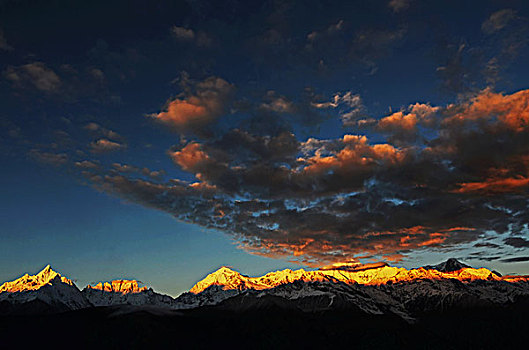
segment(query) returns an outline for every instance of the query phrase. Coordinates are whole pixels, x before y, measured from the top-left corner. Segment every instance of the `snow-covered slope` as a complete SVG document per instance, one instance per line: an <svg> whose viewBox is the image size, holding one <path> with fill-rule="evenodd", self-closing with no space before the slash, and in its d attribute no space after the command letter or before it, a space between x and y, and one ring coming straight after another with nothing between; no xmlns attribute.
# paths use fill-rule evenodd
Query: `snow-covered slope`
<svg viewBox="0 0 529 350"><path fill-rule="evenodd" d="M342 267L335 269L328 268L312 271L307 271L303 269L293 270L288 269L272 272L260 277L251 277L245 276L226 267L223 267L207 276L190 289L191 293L197 294L212 286L221 286L223 290L245 290L249 289L260 290L269 289L296 281L311 282L338 281L348 284L377 285L391 283L405 282L423 279L435 280L454 279L462 281L485 280L502 280L499 276L484 268L474 269L460 263L455 258L444 263L427 269L421 268L408 270L404 268L391 267L386 265L379 266L375 265L370 268L343 269ZM460 269L452 269L460 264ZM439 267L439 271L434 267Z"/></svg>
<svg viewBox="0 0 529 350"><path fill-rule="evenodd" d="M101 282L94 286L89 285L83 289L82 293L90 302L96 306L125 305L152 305L166 307L173 307L174 300L172 297L154 292L152 289L145 287L139 287L137 280L115 280L110 282Z"/></svg>
<svg viewBox="0 0 529 350"><path fill-rule="evenodd" d="M48 312L74 310L92 306L90 303L82 294L72 281L62 276L56 272L48 265L36 275L30 275L26 274L18 279L11 282L7 282L0 286L0 309L8 313L29 312L34 308Z"/></svg>
<svg viewBox="0 0 529 350"><path fill-rule="evenodd" d="M204 290L198 293L187 292L182 294L175 299L174 307L178 309L190 309L203 306L207 306L216 305L227 299L240 295L245 290L233 289L223 289L223 287L219 285L212 285Z"/></svg>
<svg viewBox="0 0 529 350"><path fill-rule="evenodd" d="M331 267L315 271L293 270L288 269L269 273L260 277L249 277L225 267L210 274L196 284L190 291L177 298L175 306L179 308L190 308L209 305L219 305L223 307L243 309L258 304L257 299L278 301L276 296L293 302L297 308L306 311L315 311L339 308L352 309L371 314L395 314L407 320L411 320L421 312L438 311L453 307L462 307L481 305L504 305L512 302L521 297L529 298L529 278L525 276L511 276L501 277L485 268L475 269L461 263L455 259L450 259L438 265L409 270L382 265L374 265L367 267L339 265L335 270Z"/></svg>

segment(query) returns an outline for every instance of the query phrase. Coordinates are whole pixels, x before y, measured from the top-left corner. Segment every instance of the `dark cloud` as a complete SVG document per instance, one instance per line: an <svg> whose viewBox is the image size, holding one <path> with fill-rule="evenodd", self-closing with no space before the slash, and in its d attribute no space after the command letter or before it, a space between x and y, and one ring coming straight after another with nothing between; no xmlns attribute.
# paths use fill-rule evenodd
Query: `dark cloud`
<svg viewBox="0 0 529 350"><path fill-rule="evenodd" d="M391 55L393 49L404 37L407 31L406 27L402 27L397 29L366 29L357 31L354 35L352 45L349 52L349 56L370 68L370 74L373 74L378 70L377 63L381 58Z"/></svg>
<svg viewBox="0 0 529 350"><path fill-rule="evenodd" d="M504 240L504 243L513 247L518 248L529 248L529 241L523 238L519 237L509 237Z"/></svg>
<svg viewBox="0 0 529 350"><path fill-rule="evenodd" d="M511 261L504 261L510 259L506 259L502 260L503 256L481 256L477 257L473 256L468 259L476 259L489 262L496 261L500 260L504 262L513 262Z"/></svg>
<svg viewBox="0 0 529 350"><path fill-rule="evenodd" d="M350 91L342 93L336 93L333 97L331 101L319 102L311 102L312 106L319 109L338 109L342 123L344 127L353 127L358 126L358 121L365 120L366 114L366 108L363 103L361 96Z"/></svg>
<svg viewBox="0 0 529 350"><path fill-rule="evenodd" d="M101 153L106 153L110 152L125 149L127 146L124 137L118 133L112 130L106 128L95 122L91 122L84 125L83 129L87 131L94 139L89 145L89 151L96 154Z"/></svg>
<svg viewBox="0 0 529 350"><path fill-rule="evenodd" d="M200 31L198 32L188 28L176 26L171 27L170 31L172 36L176 41L181 42L192 42L201 47L206 47L212 45L212 39L205 33Z"/></svg>
<svg viewBox="0 0 529 350"><path fill-rule="evenodd" d="M480 79L482 79L483 54L481 50L476 48L471 47L465 41L457 43L450 42L444 44L436 55L441 60L441 65L437 67L437 72L441 80L441 90L451 93L462 94L478 89ZM487 67L488 73L492 72L493 66L490 66L491 61Z"/></svg>
<svg viewBox="0 0 529 350"><path fill-rule="evenodd" d="M234 106L237 111L249 115L239 127L253 133L261 134L276 135L281 132L292 131L294 125L316 131L322 122L331 118L331 115L324 110L327 107L325 103L314 103L318 98L312 88L307 88L296 98L292 98L283 95L273 90L269 90L262 96L260 101L254 102L246 100L239 100ZM338 103L343 106L343 100Z"/></svg>
<svg viewBox="0 0 529 350"><path fill-rule="evenodd" d="M102 138L95 141L90 144L90 148L91 152L96 153L105 153L120 150L126 148L126 145L113 141L103 138Z"/></svg>
<svg viewBox="0 0 529 350"><path fill-rule="evenodd" d="M184 74L173 83L178 90L144 123L155 122L176 132L181 137L162 135L159 140L147 140L155 131L135 131L142 144L149 143L172 161L173 169L156 170L132 164L129 155L118 160L119 152L102 155L99 164L94 158L105 152L123 149L127 142L119 134L96 123L88 123L81 148L93 151L85 154L55 150L34 151L31 157L52 163L70 163L100 189L173 215L179 220L225 231L236 239L245 250L268 256L285 256L312 263L365 257L397 261L415 252L453 250L465 245L479 251L494 248L494 255L501 254L500 245L486 241L490 236L513 247L525 247L521 234L526 231L529 184L529 92L524 90L509 94L495 92L494 88L481 89L483 80L495 81L505 61L501 56L460 38L445 45L438 72L446 89L460 94L454 103L438 107L423 100L382 116L368 115L366 108L389 96L366 97L378 83L404 77L407 71L372 81L357 79L357 68L375 73L381 59L387 58L402 42L407 53L395 60L395 65L409 59L404 66L422 62L408 51L425 44L407 33L416 24L406 23L408 14L402 14L411 1L388 0L376 5L389 19L387 24L376 12L357 23L347 17L341 7L301 26L293 21L297 5L282 1L269 4L270 16L256 16L231 8L226 16L236 24L230 27L209 5L197 10L197 15L216 19L195 23L185 19L161 24L165 46L156 48L155 39L143 52L136 47L112 47L101 39L89 53L89 67L38 63L8 67L3 75L17 88L27 87L52 94L68 90L74 77L89 77L96 87L110 81L133 82L133 77L145 70L139 82L127 88L129 108L146 86L154 86L140 106L152 106L168 74L188 67L170 57L166 47L179 48L184 60L194 61L198 69L190 70L197 81ZM515 25L519 18L506 12L489 17L480 33L481 18L474 25L479 36L500 44L506 53L519 51L514 40L504 37L505 28ZM207 45L212 28L219 29L216 39L226 36L221 48ZM167 69L147 70L142 52ZM299 96L294 92L318 82L327 96L319 96L309 87ZM401 82L404 96L419 86L412 78ZM321 133L299 131L308 124L315 129L325 120ZM323 79L314 79L313 69L323 72L330 67ZM490 254L475 254L479 259L494 259ZM239 99L233 80L240 89L247 89ZM222 78L211 73L227 69ZM288 81L293 76L301 78L302 83ZM431 40L429 33L419 40ZM335 128L340 121L344 129Z"/></svg>
<svg viewBox="0 0 529 350"><path fill-rule="evenodd" d="M325 30L317 31L318 30L313 31L307 35L307 49L312 50L314 44L320 41L326 40L331 37L343 30L344 24L344 20L340 20L335 23L328 26Z"/></svg>
<svg viewBox="0 0 529 350"><path fill-rule="evenodd" d="M195 37L195 32L191 29L189 29L182 27L173 26L171 29L171 32L175 39L185 41L190 41L194 39Z"/></svg>
<svg viewBox="0 0 529 350"><path fill-rule="evenodd" d="M152 170L145 167L141 168L131 165L127 164L113 163L112 168L119 174L123 174L123 173L127 174L134 173L144 176L153 180L161 180L166 174L166 172L162 170Z"/></svg>
<svg viewBox="0 0 529 350"><path fill-rule="evenodd" d="M275 257L293 255L295 259L308 263L377 256L389 260L398 260L415 251L453 249L467 243L477 248L498 247L491 243L483 243L483 232L509 235L504 243L517 247L525 246L527 241L515 236L523 231L528 220L529 162L529 111L529 91L524 90L508 95L485 90L468 100L442 107L425 104L412 104L398 115L392 114L391 123L384 116L374 129L385 132L389 140L404 129L411 128L419 137L412 139L400 138L398 144L371 141L366 136L348 135L335 139L308 139L300 142L292 132L285 130L272 134L256 134L244 129L234 129L215 137L184 142L167 152L180 169L195 176L195 183L178 180L162 183L132 176L130 170L138 173L138 169L119 164L113 167L118 171L92 172L93 180L101 189L170 213L179 219L230 233L239 241L242 248L256 254ZM284 98L274 94L270 103L279 99L276 109L284 110L288 104ZM485 255L478 255L480 259L493 259ZM407 115L414 122L404 122Z"/></svg>
<svg viewBox="0 0 529 350"><path fill-rule="evenodd" d="M82 160L84 161L79 161L75 162L75 166L82 169L99 169L100 167L99 161Z"/></svg>
<svg viewBox="0 0 529 350"><path fill-rule="evenodd" d="M474 247L479 248L499 248L501 247L497 244L488 242L482 242L474 244Z"/></svg>
<svg viewBox="0 0 529 350"><path fill-rule="evenodd" d="M94 66L62 64L50 65L44 62L37 61L17 66L11 65L4 69L2 73L3 77L10 83L16 96L21 98L38 96L40 98L36 102L43 100L64 103L75 103L86 99L92 103L97 102L101 102L107 104L116 102L120 98L110 95L106 74L101 69Z"/></svg>
<svg viewBox="0 0 529 350"><path fill-rule="evenodd" d="M57 166L65 164L68 162L68 158L67 154L63 153L58 153L48 152L37 149L31 149L28 154L31 158L37 161L42 163L49 164Z"/></svg>
<svg viewBox="0 0 529 350"><path fill-rule="evenodd" d="M259 32L249 38L246 45L254 61L259 64L281 70L287 69L295 72L308 69L313 73L325 76L339 68L349 67L363 73L367 69L370 74L376 73L379 61L392 55L393 51L403 40L407 31L407 25L404 23L398 26L392 25L366 25L355 19L353 21L342 18L343 13L354 13L360 12L353 3L336 4L335 9L330 11L334 14L332 20L316 24L308 30L297 31L290 19L294 16L300 15L294 11L304 10L312 5L304 5L302 10L298 4L282 2L282 10L267 18L270 23L266 23ZM374 6L369 9L375 13L381 9ZM342 13L337 9L345 6ZM323 6L319 3L313 6Z"/></svg>
<svg viewBox="0 0 529 350"><path fill-rule="evenodd" d="M438 74L441 79L441 87L446 92L458 94L472 94L487 86L494 86L500 82L505 82L505 73L526 47L529 42L529 28L527 19L518 15L516 11L509 9L503 9L491 14L489 18L483 22L482 27L483 35L481 41L472 41L467 38L445 39L441 40L439 47L435 55L440 61L437 70Z"/></svg>
<svg viewBox="0 0 529 350"><path fill-rule="evenodd" d="M524 262L529 261L529 256L525 256L521 257L516 257L504 259L501 260L501 262L512 263L520 262Z"/></svg>
<svg viewBox="0 0 529 350"><path fill-rule="evenodd" d="M265 97L265 101L261 104L261 108L278 113L293 113L296 107L295 107L294 103L284 96L279 95L274 91L271 90L266 93Z"/></svg>
<svg viewBox="0 0 529 350"><path fill-rule="evenodd" d="M106 128L97 123L93 122L89 122L91 123L86 124L83 128L93 135L100 137L105 138L116 141L123 141L124 139L120 134L112 130Z"/></svg>
<svg viewBox="0 0 529 350"><path fill-rule="evenodd" d="M490 34L501 30L507 26L509 22L516 18L516 11L509 9L503 9L492 13L488 19L484 21L481 28L485 33Z"/></svg>
<svg viewBox="0 0 529 350"><path fill-rule="evenodd" d="M410 5L411 0L390 0L388 4L388 5L393 11L397 13L407 9Z"/></svg>
<svg viewBox="0 0 529 350"><path fill-rule="evenodd" d="M35 62L19 66L8 66L4 71L4 77L8 80L17 88L32 87L46 93L57 93L61 89L62 81L55 71L54 71L41 62Z"/></svg>

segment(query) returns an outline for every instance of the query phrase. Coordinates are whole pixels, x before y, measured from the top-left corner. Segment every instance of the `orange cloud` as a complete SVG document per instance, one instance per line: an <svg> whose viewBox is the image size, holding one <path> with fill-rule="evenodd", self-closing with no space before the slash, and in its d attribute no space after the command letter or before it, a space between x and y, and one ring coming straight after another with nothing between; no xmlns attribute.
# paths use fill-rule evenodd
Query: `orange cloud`
<svg viewBox="0 0 529 350"><path fill-rule="evenodd" d="M394 263L398 263L408 256L398 253L396 253L394 254L383 255L382 258L386 261L388 261Z"/></svg>
<svg viewBox="0 0 529 350"><path fill-rule="evenodd" d="M300 157L299 160L309 164L303 168L303 173L319 174L330 170L337 171L361 171L366 170L378 164L395 164L401 162L405 156L405 152L389 144L381 144L369 145L368 140L365 136L351 135L345 135L343 138L343 148L337 151L331 152L332 154L328 156L321 156L321 150L316 150L315 155L306 159Z"/></svg>
<svg viewBox="0 0 529 350"><path fill-rule="evenodd" d="M202 149L202 145L195 142L191 142L179 151L174 152L170 154L171 158L186 171L194 172L198 170L203 165L210 161L209 157Z"/></svg>
<svg viewBox="0 0 529 350"><path fill-rule="evenodd" d="M226 106L233 90L233 86L221 78L211 77L194 85L194 92L188 91L192 89L187 87L188 92L184 95L188 97L181 98L177 98L167 103L166 110L151 116L156 120L180 132L187 131L197 131L214 121L225 112Z"/></svg>
<svg viewBox="0 0 529 350"><path fill-rule="evenodd" d="M319 238L325 236L326 232L320 232L313 238L304 238L290 239L286 241L282 240L278 237L262 238L257 241L253 240L248 242L242 241L239 247L254 254L274 258L282 258L293 256L292 262L306 264L312 266L321 266L325 262L342 262L346 259L358 260L381 255L386 261L397 262L405 258L407 252L417 249L424 249L444 243L450 235L448 232L473 230L473 228L454 227L445 229L440 232L430 232L429 228L422 226L409 227L394 231L370 232L363 235L347 235L348 242L333 242Z"/></svg>
<svg viewBox="0 0 529 350"><path fill-rule="evenodd" d="M187 127L192 124L198 124L210 121L212 118L212 111L202 104L202 101L195 97L191 97L190 99L186 100L175 99L169 103L166 112L162 112L157 115L157 119L167 124L169 124L179 128Z"/></svg>
<svg viewBox="0 0 529 350"><path fill-rule="evenodd" d="M443 243L446 240L447 236L446 234L436 233L432 233L428 236L431 238L427 240L419 243L418 244L419 247L429 246L436 245Z"/></svg>
<svg viewBox="0 0 529 350"><path fill-rule="evenodd" d="M428 104L417 103L413 105L410 105L407 109L408 113L401 111L396 112L378 121L377 128L382 131L394 131L415 132L419 123L423 123L428 124L431 120L431 116L440 110L440 107L433 107Z"/></svg>
<svg viewBox="0 0 529 350"><path fill-rule="evenodd" d="M493 193L503 193L516 192L522 189L529 187L529 178L521 176L520 177L498 178L489 178L484 181L480 182L476 182L460 183L458 189L452 192L460 193L475 192L492 194Z"/></svg>
<svg viewBox="0 0 529 350"><path fill-rule="evenodd" d="M389 116L381 119L378 124L378 127L383 130L395 129L399 129L407 131L415 130L417 123L417 117L414 113L405 114L401 111L396 112Z"/></svg>
<svg viewBox="0 0 529 350"><path fill-rule="evenodd" d="M494 93L487 89L477 96L464 107L462 111L449 118L445 119L444 124L461 123L466 121L487 120L509 128L517 132L525 130L529 124L529 89L520 91L510 95L504 95L500 93Z"/></svg>

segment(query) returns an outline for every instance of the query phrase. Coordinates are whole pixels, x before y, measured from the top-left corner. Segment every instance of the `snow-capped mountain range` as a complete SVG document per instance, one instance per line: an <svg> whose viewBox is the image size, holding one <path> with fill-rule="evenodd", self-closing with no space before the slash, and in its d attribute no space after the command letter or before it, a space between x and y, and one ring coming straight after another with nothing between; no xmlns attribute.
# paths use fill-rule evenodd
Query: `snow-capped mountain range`
<svg viewBox="0 0 529 350"><path fill-rule="evenodd" d="M154 292L152 288L143 287L139 287L137 280L115 280L110 282L100 283L94 286L87 285L82 291L83 295L95 306L100 306L121 305L125 304L132 305L155 305L167 307L172 307L174 302L172 297Z"/></svg>
<svg viewBox="0 0 529 350"><path fill-rule="evenodd" d="M51 269L49 265L35 275L25 275L11 282L7 282L0 286L0 310L7 312L15 312L20 311L25 313L34 311L39 312L57 311L76 310L92 306L71 280L67 279Z"/></svg>
<svg viewBox="0 0 529 350"><path fill-rule="evenodd" d="M348 309L375 315L394 314L410 321L422 313L447 309L454 307L501 305L512 303L521 298L529 298L529 276L502 276L485 268L475 269L454 259L450 259L440 264L408 270L381 264L362 266L355 264L339 264L312 271L288 269L269 273L260 277L245 276L227 267L223 267L208 275L185 293L176 298L158 293L150 288L142 287L134 280L118 280L90 285L80 291L73 282L54 271L48 266L33 277L27 274L14 281L4 283L0 288L0 311L17 313L20 309L24 312L58 311L75 310L88 307L122 305L151 306L168 309L191 309L205 306L241 310L269 307L293 308L307 312L335 309Z"/></svg>

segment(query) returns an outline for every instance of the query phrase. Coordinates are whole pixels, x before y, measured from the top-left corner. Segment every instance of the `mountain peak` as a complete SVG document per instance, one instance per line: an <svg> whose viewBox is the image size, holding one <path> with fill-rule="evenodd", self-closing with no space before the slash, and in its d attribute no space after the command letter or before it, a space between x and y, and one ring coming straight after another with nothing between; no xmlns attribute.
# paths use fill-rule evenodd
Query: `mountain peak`
<svg viewBox="0 0 529 350"><path fill-rule="evenodd" d="M25 275L15 280L10 282L6 282L0 286L0 292L19 292L39 289L44 286L48 284L53 284L56 280L59 282L65 283L69 285L73 285L72 281L62 276L58 273L53 270L49 264L40 271L40 272L35 275L30 275L26 273Z"/></svg>
<svg viewBox="0 0 529 350"><path fill-rule="evenodd" d="M48 281L54 278L55 276L60 275L60 274L55 271L50 267L52 266L48 264L48 265L43 268L36 276L39 277L43 279L47 279Z"/></svg>
<svg viewBox="0 0 529 350"><path fill-rule="evenodd" d="M294 270L287 269L268 273L260 277L251 277L245 276L226 267L221 268L205 277L191 288L190 293L197 294L213 286L217 286L223 290L244 290L248 289L261 290L274 288L278 286L292 283L297 281L308 282L338 281L348 284L379 285L389 283L408 282L423 279L437 280L446 279L457 279L461 281L499 279L501 278L485 268L475 269L453 258L437 265L408 270L404 268L392 267L383 262L367 264L343 263L324 267L314 271L306 271L302 269Z"/></svg>
<svg viewBox="0 0 529 350"><path fill-rule="evenodd" d="M454 258L449 258L449 259L436 265L428 265L423 267L424 269L429 270L436 270L442 272L451 272L458 271L464 268L470 268L472 267L461 262Z"/></svg>
<svg viewBox="0 0 529 350"><path fill-rule="evenodd" d="M245 285L246 277L228 267L224 266L217 270L212 273L208 274L205 278L197 283L190 291L192 293L197 293L202 291L213 285L221 286L226 289L242 289Z"/></svg>
<svg viewBox="0 0 529 350"><path fill-rule="evenodd" d="M149 289L146 287L140 287L137 280L129 280L121 279L119 280L115 280L108 282L100 282L94 286L89 285L85 288L89 289L100 290L106 292L115 292L124 294L135 293L141 293Z"/></svg>
<svg viewBox="0 0 529 350"><path fill-rule="evenodd" d="M235 271L230 268L226 266L222 266L222 267L213 272L212 275L240 275L240 273L236 271Z"/></svg>

